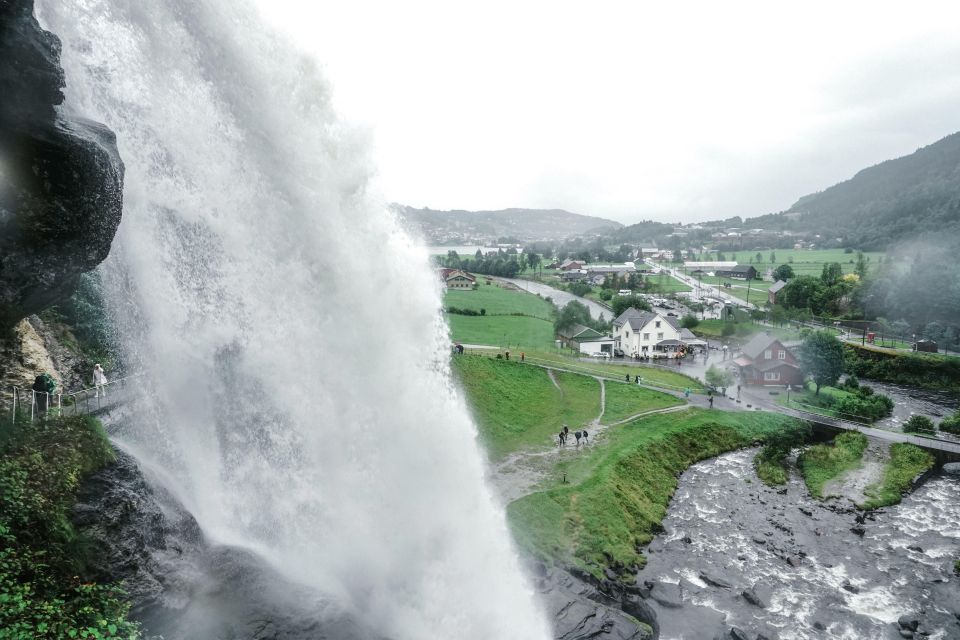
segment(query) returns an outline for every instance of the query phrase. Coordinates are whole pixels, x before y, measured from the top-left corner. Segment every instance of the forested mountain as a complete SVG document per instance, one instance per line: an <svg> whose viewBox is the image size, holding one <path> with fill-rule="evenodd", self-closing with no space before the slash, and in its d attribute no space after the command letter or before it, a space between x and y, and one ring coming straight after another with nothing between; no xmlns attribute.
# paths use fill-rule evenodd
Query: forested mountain
<svg viewBox="0 0 960 640"><path fill-rule="evenodd" d="M561 240L575 236L605 233L623 226L619 223L601 218L578 214L559 209L546 210L514 208L492 211L479 211L418 209L401 205L391 205L406 224L432 242L446 243L490 241L500 238L510 238L520 242L539 240Z"/></svg>
<svg viewBox="0 0 960 640"><path fill-rule="evenodd" d="M818 233L826 237L841 237L845 245L866 249L881 249L906 239L930 235L960 237L960 133L955 133L907 156L887 161L861 171L852 178L820 192L802 197L786 212L749 219L743 223L747 227L790 229Z"/></svg>

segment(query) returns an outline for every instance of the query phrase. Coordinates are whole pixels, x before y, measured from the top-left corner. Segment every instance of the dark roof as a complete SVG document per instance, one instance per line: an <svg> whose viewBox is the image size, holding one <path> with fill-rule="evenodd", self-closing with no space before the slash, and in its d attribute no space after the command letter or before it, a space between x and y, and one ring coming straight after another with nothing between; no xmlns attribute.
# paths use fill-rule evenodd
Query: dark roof
<svg viewBox="0 0 960 640"><path fill-rule="evenodd" d="M592 328L584 327L582 331L573 335L572 339L579 341L588 340L595 338L601 338L604 336Z"/></svg>
<svg viewBox="0 0 960 640"><path fill-rule="evenodd" d="M575 337L586 331L590 329L583 325L579 324L575 324L565 329L558 330L557 334L562 337L570 339Z"/></svg>
<svg viewBox="0 0 960 640"><path fill-rule="evenodd" d="M628 322L632 330L639 330L658 317L666 322L673 328L679 330L679 319L672 316L664 316L654 312L644 311L631 307L622 313L612 324L616 327L621 327Z"/></svg>
<svg viewBox="0 0 960 640"><path fill-rule="evenodd" d="M750 340L742 349L741 352L752 360L754 360L765 350L771 345L779 340L775 337L765 333L760 333Z"/></svg>
<svg viewBox="0 0 960 640"><path fill-rule="evenodd" d="M678 346L684 344L680 340L668 339L667 340L663 340L657 343L657 346Z"/></svg>
<svg viewBox="0 0 960 640"><path fill-rule="evenodd" d="M614 320L613 324L618 327L624 325L629 318L638 317L642 316L645 312L641 311L634 307L630 307L623 312Z"/></svg>
<svg viewBox="0 0 960 640"><path fill-rule="evenodd" d="M772 293L776 293L785 287L787 283L783 280L779 280L769 287L768 291Z"/></svg>
<svg viewBox="0 0 960 640"><path fill-rule="evenodd" d="M756 271L754 267L750 265L739 265L739 264L733 267L716 269L718 271L728 273L746 273L751 270Z"/></svg>

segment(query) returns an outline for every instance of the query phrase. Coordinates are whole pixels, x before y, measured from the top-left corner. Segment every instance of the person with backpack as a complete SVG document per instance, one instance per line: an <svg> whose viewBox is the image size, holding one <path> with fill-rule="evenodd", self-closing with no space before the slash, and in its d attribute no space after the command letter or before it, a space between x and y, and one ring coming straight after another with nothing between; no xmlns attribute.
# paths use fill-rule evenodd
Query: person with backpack
<svg viewBox="0 0 960 640"><path fill-rule="evenodd" d="M54 392L56 387L56 383L52 376L46 372L37 376L32 386L33 396L33 401L38 414L46 412L49 407L49 401L50 397Z"/></svg>

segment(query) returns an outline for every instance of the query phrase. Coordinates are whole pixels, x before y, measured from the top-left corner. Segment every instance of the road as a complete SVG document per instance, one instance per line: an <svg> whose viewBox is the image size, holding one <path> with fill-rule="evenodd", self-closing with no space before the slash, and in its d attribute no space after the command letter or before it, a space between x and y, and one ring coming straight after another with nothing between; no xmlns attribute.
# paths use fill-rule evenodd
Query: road
<svg viewBox="0 0 960 640"><path fill-rule="evenodd" d="M602 315L608 321L614 320L613 311L609 308L594 301L557 289L545 284L528 280L497 277L493 279L512 284L530 293L538 294L542 297L550 297L558 310L569 302L574 300L583 304L587 307L592 318L597 319Z"/></svg>
<svg viewBox="0 0 960 640"><path fill-rule="evenodd" d="M741 307L748 309L755 309L756 306L734 297L726 293L719 287L712 285L699 283L695 278L681 274L674 268L659 264L650 259L645 259L646 264L653 268L663 271L684 284L690 286L693 290L690 294L691 301L699 301L705 296L719 299L728 304Z"/></svg>

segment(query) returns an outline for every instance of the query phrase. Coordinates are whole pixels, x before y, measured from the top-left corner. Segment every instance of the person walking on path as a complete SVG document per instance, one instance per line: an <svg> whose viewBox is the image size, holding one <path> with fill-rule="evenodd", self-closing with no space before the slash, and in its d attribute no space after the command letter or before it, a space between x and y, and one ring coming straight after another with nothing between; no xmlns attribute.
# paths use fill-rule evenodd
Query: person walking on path
<svg viewBox="0 0 960 640"><path fill-rule="evenodd" d="M521 362L524 362L525 360L525 352L521 352Z"/></svg>
<svg viewBox="0 0 960 640"><path fill-rule="evenodd" d="M101 394L106 397L105 385L107 384L107 380L101 365L96 363L93 372L93 379L95 390L95 397L100 397Z"/></svg>
<svg viewBox="0 0 960 640"><path fill-rule="evenodd" d="M741 400L741 386L739 383L737 386L737 398L736 398L738 402Z"/></svg>
<svg viewBox="0 0 960 640"><path fill-rule="evenodd" d="M710 410L711 409L713 408L714 401L714 397L711 395L710 394L708 401Z"/></svg>
<svg viewBox="0 0 960 640"><path fill-rule="evenodd" d="M684 391L684 396L685 398L689 398L690 394L690 390L689 388L685 388Z"/></svg>
<svg viewBox="0 0 960 640"><path fill-rule="evenodd" d="M586 444L588 443L588 437L589 435L587 430L585 428L582 433L585 445Z"/></svg>
<svg viewBox="0 0 960 640"><path fill-rule="evenodd" d="M561 430L558 435L558 446L562 447L565 446L566 440L566 436L565 431Z"/></svg>

